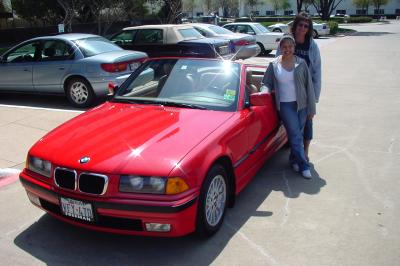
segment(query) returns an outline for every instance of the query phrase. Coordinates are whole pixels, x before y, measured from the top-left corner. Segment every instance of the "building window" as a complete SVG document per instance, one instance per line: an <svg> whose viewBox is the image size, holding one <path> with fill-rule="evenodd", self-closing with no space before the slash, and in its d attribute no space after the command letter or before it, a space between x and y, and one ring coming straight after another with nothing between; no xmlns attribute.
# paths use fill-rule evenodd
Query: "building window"
<svg viewBox="0 0 400 266"><path fill-rule="evenodd" d="M259 16L260 15L260 11L251 11L251 14L254 16Z"/></svg>
<svg viewBox="0 0 400 266"><path fill-rule="evenodd" d="M384 10L385 9L374 9L374 14L377 15L383 15L385 13Z"/></svg>
<svg viewBox="0 0 400 266"><path fill-rule="evenodd" d="M197 12L196 15L197 17L202 16L203 16L203 12Z"/></svg>
<svg viewBox="0 0 400 266"><path fill-rule="evenodd" d="M271 11L267 10L266 13L267 16L274 16L275 15L275 11Z"/></svg>
<svg viewBox="0 0 400 266"><path fill-rule="evenodd" d="M400 9L396 9L395 12L396 15L400 15Z"/></svg>
<svg viewBox="0 0 400 266"><path fill-rule="evenodd" d="M344 14L346 14L346 10L336 10L336 14L346 15Z"/></svg>
<svg viewBox="0 0 400 266"><path fill-rule="evenodd" d="M293 10L285 10L284 13L285 16L289 16L294 15L294 14Z"/></svg>
<svg viewBox="0 0 400 266"><path fill-rule="evenodd" d="M366 10L361 9L357 9L356 12L357 15L367 15L367 14Z"/></svg>

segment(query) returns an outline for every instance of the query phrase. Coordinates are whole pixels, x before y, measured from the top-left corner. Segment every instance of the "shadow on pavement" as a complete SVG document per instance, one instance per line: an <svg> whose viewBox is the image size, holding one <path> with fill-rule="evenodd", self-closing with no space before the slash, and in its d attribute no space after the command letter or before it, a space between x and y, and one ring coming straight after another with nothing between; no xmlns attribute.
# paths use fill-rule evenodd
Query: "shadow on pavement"
<svg viewBox="0 0 400 266"><path fill-rule="evenodd" d="M395 34L394 33L388 32L355 32L350 36L379 36L391 34Z"/></svg>
<svg viewBox="0 0 400 266"><path fill-rule="evenodd" d="M228 210L224 223L218 233L209 239L202 239L194 235L177 238L154 238L116 235L86 230L64 223L53 218L49 215L43 215L38 221L22 232L14 240L15 245L31 255L49 265L126 265L130 264L141 265L153 265L157 264L168 265L208 265L215 260L241 227L252 217L263 217L268 220L274 213L268 210L258 211L259 207L273 191L282 191L287 197L296 198L302 193L313 195L318 194L326 182L320 178L316 171L312 171L316 178L310 180L306 180L290 170L287 163L288 150L281 150L267 162L250 183L238 197L234 208ZM239 245L247 245L246 242Z"/></svg>

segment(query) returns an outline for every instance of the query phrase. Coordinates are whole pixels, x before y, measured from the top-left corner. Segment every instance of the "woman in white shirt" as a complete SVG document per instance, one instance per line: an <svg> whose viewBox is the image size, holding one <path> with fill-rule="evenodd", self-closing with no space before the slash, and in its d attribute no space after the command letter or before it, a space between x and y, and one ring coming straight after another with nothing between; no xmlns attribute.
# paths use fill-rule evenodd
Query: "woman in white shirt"
<svg viewBox="0 0 400 266"><path fill-rule="evenodd" d="M303 132L305 123L307 118L311 119L315 114L315 95L310 73L306 62L302 59L294 55L295 47L295 41L293 37L289 35L285 35L281 40L279 46L281 53L274 61L270 63L263 79L263 85L275 93L276 106L281 118L286 129L291 149L289 160L294 170L301 173L304 178L312 178L310 167L305 155L303 143Z"/></svg>

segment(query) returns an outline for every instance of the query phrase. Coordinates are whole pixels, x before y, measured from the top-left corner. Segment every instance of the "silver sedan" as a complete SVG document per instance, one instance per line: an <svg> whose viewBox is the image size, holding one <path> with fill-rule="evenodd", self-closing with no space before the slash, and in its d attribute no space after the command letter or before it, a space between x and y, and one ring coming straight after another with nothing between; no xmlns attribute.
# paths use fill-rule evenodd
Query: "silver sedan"
<svg viewBox="0 0 400 266"><path fill-rule="evenodd" d="M0 71L0 91L14 91L34 93L65 94L73 106L80 107L86 107L91 105L96 97L108 95L108 82L120 83L142 63L147 57L146 53L124 50L111 42L97 35L83 34L63 34L52 36L40 37L28 40L10 49L1 56Z"/></svg>

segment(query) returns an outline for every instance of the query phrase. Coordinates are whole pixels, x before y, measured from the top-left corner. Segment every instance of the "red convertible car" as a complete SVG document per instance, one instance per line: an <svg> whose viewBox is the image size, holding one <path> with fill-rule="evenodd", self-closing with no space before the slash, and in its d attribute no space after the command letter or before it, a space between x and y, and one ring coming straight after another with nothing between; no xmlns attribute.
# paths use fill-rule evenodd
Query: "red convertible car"
<svg viewBox="0 0 400 266"><path fill-rule="evenodd" d="M213 235L222 224L227 207L232 207L236 196L247 184L267 159L287 142L286 133L277 116L273 98L268 92L258 92L265 68L215 59L169 58L158 58L145 61L119 88L111 86L109 90L116 92L111 100L78 116L55 129L42 138L29 150L26 167L20 175L20 180L31 202L58 219L85 228L115 233L157 236L180 236L196 231L202 235Z"/></svg>

